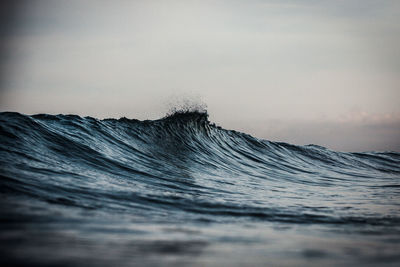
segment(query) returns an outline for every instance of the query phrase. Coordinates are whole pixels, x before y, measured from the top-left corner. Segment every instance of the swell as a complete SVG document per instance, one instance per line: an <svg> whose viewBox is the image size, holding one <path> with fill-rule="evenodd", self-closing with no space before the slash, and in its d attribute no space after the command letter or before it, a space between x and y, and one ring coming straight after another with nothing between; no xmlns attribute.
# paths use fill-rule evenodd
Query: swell
<svg viewBox="0 0 400 267"><path fill-rule="evenodd" d="M195 112L179 112L158 120L142 121L126 118L101 120L73 115L52 115L42 114L30 116L16 113L0 113L0 143L1 193L6 194L18 194L60 205L123 212L135 212L147 216L167 212L174 216L197 219L218 220L248 217L262 220L305 223L343 223L396 224L400 220L395 216L388 216L387 211L375 207L396 207L399 203L391 198L399 193L400 153L394 152L347 153L332 151L316 145L300 146L258 139L246 134L224 129L209 122L207 113ZM352 194L359 195L359 198L348 197Z"/></svg>

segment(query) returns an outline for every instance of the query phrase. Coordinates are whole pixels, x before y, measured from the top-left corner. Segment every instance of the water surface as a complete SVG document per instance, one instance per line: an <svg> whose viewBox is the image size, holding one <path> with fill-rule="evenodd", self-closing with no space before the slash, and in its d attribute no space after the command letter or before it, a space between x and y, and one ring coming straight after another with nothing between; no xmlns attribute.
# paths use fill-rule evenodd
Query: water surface
<svg viewBox="0 0 400 267"><path fill-rule="evenodd" d="M12 266L151 266L167 265L220 266L287 266L387 265L399 266L400 260L400 152L382 152L348 153L332 151L316 145L300 146L257 139L249 135L221 128L209 122L206 113L196 112L176 113L160 120L149 121L83 118L75 115L26 115L7 112L0 114L0 230L0 263Z"/></svg>

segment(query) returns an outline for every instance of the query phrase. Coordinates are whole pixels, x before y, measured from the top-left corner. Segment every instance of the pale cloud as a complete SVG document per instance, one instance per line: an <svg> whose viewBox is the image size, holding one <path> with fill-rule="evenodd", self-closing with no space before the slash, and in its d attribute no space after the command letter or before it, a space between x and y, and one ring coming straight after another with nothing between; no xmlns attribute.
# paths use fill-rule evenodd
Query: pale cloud
<svg viewBox="0 0 400 267"><path fill-rule="evenodd" d="M341 115L337 120L337 122L342 123L354 123L368 125L368 124L373 125L396 124L400 125L400 114L399 112L395 112L376 114L372 114L367 111L352 111Z"/></svg>

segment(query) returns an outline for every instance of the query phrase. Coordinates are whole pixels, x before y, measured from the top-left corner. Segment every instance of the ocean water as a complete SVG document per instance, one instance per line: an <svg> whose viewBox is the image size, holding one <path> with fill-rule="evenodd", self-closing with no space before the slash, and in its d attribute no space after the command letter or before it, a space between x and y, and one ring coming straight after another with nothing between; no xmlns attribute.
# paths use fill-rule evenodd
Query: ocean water
<svg viewBox="0 0 400 267"><path fill-rule="evenodd" d="M0 262L1 266L339 266L400 266L400 152L386 152L344 153L314 145L300 146L257 139L247 134L224 129L209 122L207 112L178 112L160 120L144 121L123 118L101 120L73 115L28 115L6 112L0 114Z"/></svg>

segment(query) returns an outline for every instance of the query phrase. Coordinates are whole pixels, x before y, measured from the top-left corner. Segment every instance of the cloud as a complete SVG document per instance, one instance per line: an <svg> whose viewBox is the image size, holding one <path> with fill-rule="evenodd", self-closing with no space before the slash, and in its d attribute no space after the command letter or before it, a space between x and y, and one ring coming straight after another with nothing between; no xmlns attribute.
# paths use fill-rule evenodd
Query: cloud
<svg viewBox="0 0 400 267"><path fill-rule="evenodd" d="M338 123L348 123L364 125L381 125L400 124L400 113L398 112L382 113L377 113L373 114L368 112L369 111L352 111L341 115L337 120Z"/></svg>

